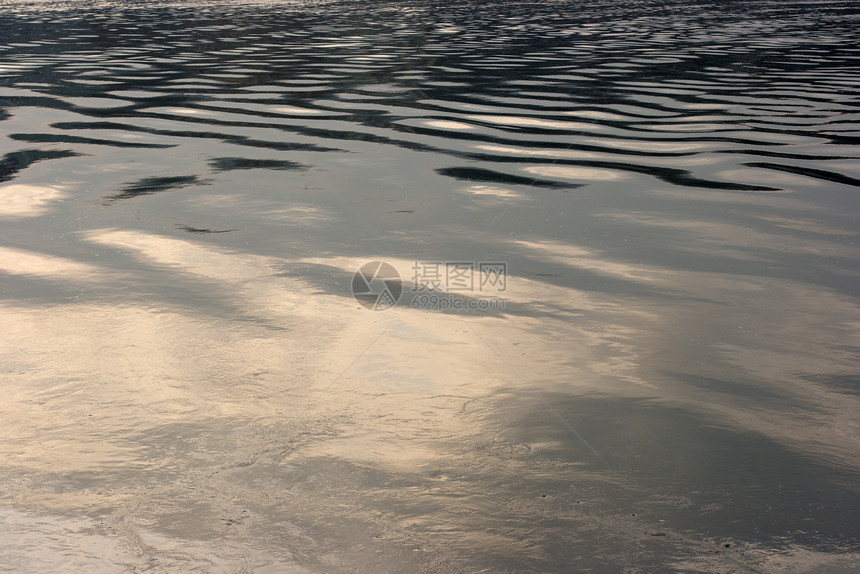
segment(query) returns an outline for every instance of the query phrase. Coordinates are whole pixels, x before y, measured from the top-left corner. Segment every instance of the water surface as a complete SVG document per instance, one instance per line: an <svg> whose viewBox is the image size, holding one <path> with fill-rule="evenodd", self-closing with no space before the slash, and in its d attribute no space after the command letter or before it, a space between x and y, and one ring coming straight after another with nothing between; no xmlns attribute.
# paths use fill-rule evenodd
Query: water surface
<svg viewBox="0 0 860 574"><path fill-rule="evenodd" d="M0 570L12 572L858 572L860 495L860 336L859 8L851 2L146 2L5 2L0 9ZM504 309L413 310L408 293L395 308L370 312L352 297L353 273L370 260L391 263L408 286L416 262L505 262Z"/></svg>

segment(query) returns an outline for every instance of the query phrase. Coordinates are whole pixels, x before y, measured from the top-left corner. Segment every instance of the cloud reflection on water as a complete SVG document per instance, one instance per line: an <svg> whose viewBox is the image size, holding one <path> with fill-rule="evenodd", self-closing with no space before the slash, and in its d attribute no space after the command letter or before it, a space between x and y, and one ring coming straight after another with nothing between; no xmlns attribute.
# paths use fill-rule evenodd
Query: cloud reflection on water
<svg viewBox="0 0 860 574"><path fill-rule="evenodd" d="M847 5L710 7L675 4L462 4L400 6L313 2L219 6L173 2L89 7L14 3L0 17L9 64L0 67L1 178L0 349L2 500L0 548L24 571L64 568L44 548L88 570L366 572L689 570L721 572L836 568L857 559L858 402L856 148L851 138L857 11ZM415 261L503 261L509 266L504 308L484 312L417 311L404 304L382 312L367 312L348 293L354 272L371 259L392 263L407 283Z"/></svg>

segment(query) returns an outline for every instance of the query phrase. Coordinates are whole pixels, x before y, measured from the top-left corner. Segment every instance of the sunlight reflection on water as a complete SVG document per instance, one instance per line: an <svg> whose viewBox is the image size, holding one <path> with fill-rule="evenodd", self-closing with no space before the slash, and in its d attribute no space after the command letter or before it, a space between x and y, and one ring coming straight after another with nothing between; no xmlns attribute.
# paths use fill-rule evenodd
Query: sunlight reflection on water
<svg viewBox="0 0 860 574"><path fill-rule="evenodd" d="M860 499L858 240L857 7L846 2L760 3L731 6L643 3L344 3L340 2L8 3L0 15L0 369L0 476L0 567L16 571L294 572L850 571L860 558L855 516ZM503 298L503 309L424 311L409 306L417 268L504 262L505 290L441 290L438 295ZM389 263L403 280L404 298L386 311L367 311L351 294L355 271L371 260Z"/></svg>

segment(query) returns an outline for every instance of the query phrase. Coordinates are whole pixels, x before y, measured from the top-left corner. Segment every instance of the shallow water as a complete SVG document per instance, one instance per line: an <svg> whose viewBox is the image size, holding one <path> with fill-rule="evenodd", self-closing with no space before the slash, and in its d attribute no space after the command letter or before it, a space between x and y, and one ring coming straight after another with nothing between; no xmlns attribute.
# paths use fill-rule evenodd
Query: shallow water
<svg viewBox="0 0 860 574"><path fill-rule="evenodd" d="M3 2L0 12L0 570L12 572L858 572L860 487L859 120L860 7L848 2L670 3L662 2L413 2L89 3ZM373 312L353 297L356 270L371 261L387 261L403 279L399 304ZM415 286L451 262L474 265L470 288L415 293ZM502 308L416 308L433 301L502 301ZM480 263L505 264L502 283L481 283Z"/></svg>

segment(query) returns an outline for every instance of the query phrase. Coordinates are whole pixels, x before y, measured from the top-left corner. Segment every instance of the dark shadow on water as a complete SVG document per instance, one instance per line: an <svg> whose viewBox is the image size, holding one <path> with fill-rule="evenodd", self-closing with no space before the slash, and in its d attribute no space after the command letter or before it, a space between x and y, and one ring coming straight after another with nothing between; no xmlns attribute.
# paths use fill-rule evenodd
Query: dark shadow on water
<svg viewBox="0 0 860 574"><path fill-rule="evenodd" d="M622 484L612 499L618 511L627 511L654 522L659 518L675 529L691 529L716 538L732 537L767 542L783 538L788 545L795 536L798 542L806 538L804 531L814 531L824 540L841 540L852 530L856 520L854 511L860 504L860 489L856 488L857 472L825 461L828 457L795 451L762 435L706 420L700 413L654 401L543 393L537 389L527 394L513 390L508 398L499 399L495 415L514 424L508 434L516 442L548 445L534 455L536 471L556 460L583 461L599 475L604 474L610 489ZM581 434L606 462L605 466L595 460L589 451L548 409L548 405ZM561 488L564 480L560 475L556 486Z"/></svg>
<svg viewBox="0 0 860 574"><path fill-rule="evenodd" d="M254 159L233 157L224 157L220 158L214 158L210 161L210 165L214 170L219 171L258 169L289 170L297 170L308 169L310 166L287 160Z"/></svg>
<svg viewBox="0 0 860 574"><path fill-rule="evenodd" d="M107 140L68 135L52 134L10 134L9 138L15 140L36 143L62 143L92 145L102 145L120 148L139 148L162 149L176 147L177 144L161 144L147 143L127 142L115 140Z"/></svg>
<svg viewBox="0 0 860 574"><path fill-rule="evenodd" d="M204 228L196 228L186 225L181 225L177 224L177 228L190 233L199 234L214 234L227 233L235 231L235 229L219 230L210 229Z"/></svg>
<svg viewBox="0 0 860 574"><path fill-rule="evenodd" d="M0 161L0 182L11 180L21 171L40 161L50 159L56 159L80 156L82 154L69 150L44 150L30 149L5 154Z"/></svg>
<svg viewBox="0 0 860 574"><path fill-rule="evenodd" d="M258 148L265 148L282 151L344 152L346 150L307 143L260 140L241 135L212 132L206 132L190 130L173 130L143 127L115 122L59 122L51 125L58 129L78 130L93 129L112 129L163 136L182 138L189 138L214 139L237 145L243 145Z"/></svg>
<svg viewBox="0 0 860 574"><path fill-rule="evenodd" d="M524 177L481 168L456 167L436 169L436 172L456 179L476 182L495 183L561 189L574 189L582 186L579 184L574 184L555 181Z"/></svg>
<svg viewBox="0 0 860 574"><path fill-rule="evenodd" d="M157 177L145 178L125 186L121 192L104 198L104 205L110 205L118 201L157 193L167 191L175 190L196 185L206 185L208 182L195 175L185 176Z"/></svg>

